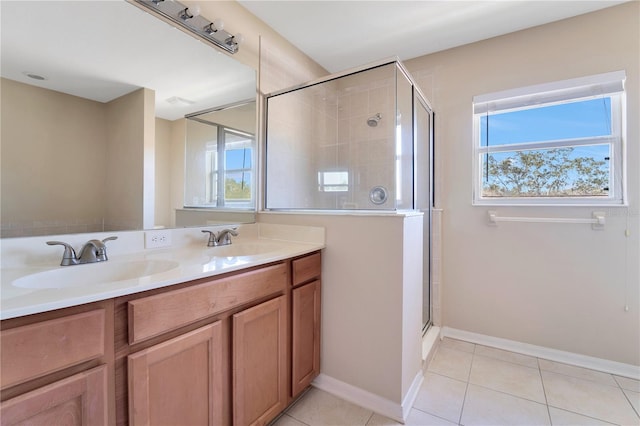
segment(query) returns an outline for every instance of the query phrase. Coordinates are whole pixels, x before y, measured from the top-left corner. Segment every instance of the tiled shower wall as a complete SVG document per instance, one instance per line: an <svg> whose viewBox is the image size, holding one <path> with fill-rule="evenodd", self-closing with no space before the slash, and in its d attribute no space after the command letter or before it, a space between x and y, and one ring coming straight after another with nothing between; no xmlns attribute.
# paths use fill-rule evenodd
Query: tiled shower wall
<svg viewBox="0 0 640 426"><path fill-rule="evenodd" d="M370 209L395 209L395 169L394 165L395 153L394 131L395 127L395 65L390 65L340 79L335 82L337 87L335 96L336 104L337 133L334 138L318 145L319 154L316 166L319 171L329 170L348 171L350 182L349 192L325 193L318 193L320 197L328 198L333 205L331 208ZM387 189L389 197L384 204L376 205L369 200L369 190L376 186L381 186ZM367 119L377 114L381 114L381 118L376 127L367 126Z"/></svg>
<svg viewBox="0 0 640 426"><path fill-rule="evenodd" d="M395 68L393 64L284 94L270 99L267 148L269 152L268 173L268 208L335 209L395 209ZM318 178L320 172L347 172L349 176L348 191L327 192L321 190ZM387 201L379 206L369 200L369 191L376 186L382 186L388 191ZM367 126L367 119L379 113L382 117L376 127ZM277 108L288 112L279 116L272 113Z"/></svg>

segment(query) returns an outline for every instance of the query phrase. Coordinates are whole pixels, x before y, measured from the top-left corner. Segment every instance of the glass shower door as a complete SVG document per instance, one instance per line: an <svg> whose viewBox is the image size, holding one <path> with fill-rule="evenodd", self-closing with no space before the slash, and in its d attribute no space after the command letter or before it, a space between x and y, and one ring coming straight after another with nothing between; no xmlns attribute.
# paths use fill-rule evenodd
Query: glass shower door
<svg viewBox="0 0 640 426"><path fill-rule="evenodd" d="M433 199L432 179L433 175L432 158L432 112L420 94L414 90L415 108L415 123L416 157L415 161L416 169L416 209L424 213L423 236L423 313L422 318L423 334L428 328L432 322L431 277L431 218Z"/></svg>

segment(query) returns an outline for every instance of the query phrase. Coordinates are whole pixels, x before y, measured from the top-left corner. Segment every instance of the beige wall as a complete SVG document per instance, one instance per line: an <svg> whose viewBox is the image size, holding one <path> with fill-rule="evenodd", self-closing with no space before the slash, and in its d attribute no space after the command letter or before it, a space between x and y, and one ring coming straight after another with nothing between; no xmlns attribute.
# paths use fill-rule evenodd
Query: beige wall
<svg viewBox="0 0 640 426"><path fill-rule="evenodd" d="M107 125L105 121L106 112L104 104L8 80L2 78L1 83L1 144L2 155L1 172L2 237L6 237L98 231L102 229L104 204L103 190L106 180Z"/></svg>
<svg viewBox="0 0 640 426"><path fill-rule="evenodd" d="M322 285L322 331L321 370L322 374L393 402L399 407L421 367L420 343L421 339L422 253L421 248L422 216L327 215L260 213L259 222L325 227L326 231L326 247L323 252ZM384 407L370 407L376 411Z"/></svg>
<svg viewBox="0 0 640 426"><path fill-rule="evenodd" d="M186 119L180 119L171 122L171 145L170 149L171 155L171 199L170 199L172 219L172 226L182 226L178 222L177 224L175 210L183 208L184 204L185 160L185 149Z"/></svg>
<svg viewBox="0 0 640 426"><path fill-rule="evenodd" d="M144 172L141 166L145 160L145 105L148 89L140 89L134 92L111 101L106 105L107 111L107 179L108 185L105 186L105 230L119 230L142 229L143 223L143 216Z"/></svg>
<svg viewBox="0 0 640 426"><path fill-rule="evenodd" d="M255 102L249 102L237 106L198 115L198 118L217 124L220 124L230 128L252 134L256 134L256 106Z"/></svg>
<svg viewBox="0 0 640 426"><path fill-rule="evenodd" d="M143 107L142 111L143 135L142 139L143 149L143 156L142 183L143 187L142 202L142 229L149 229L154 227L155 223L155 176L156 172L155 167L155 147L156 143L155 128L156 117L155 110L155 91L150 89L143 89Z"/></svg>
<svg viewBox="0 0 640 426"><path fill-rule="evenodd" d="M140 165L154 157L154 126L149 124L149 117L153 118L153 91L142 89L107 103L101 103L8 80L2 79L2 237L9 237L134 229L141 229L143 224L143 173ZM153 198L144 201L153 206ZM153 176L153 166L147 173Z"/></svg>
<svg viewBox="0 0 640 426"><path fill-rule="evenodd" d="M171 149L171 122L167 120L156 118L155 123L155 220L154 225L160 227L171 227L173 222L173 217L171 205L171 184L172 180L171 169L172 160Z"/></svg>
<svg viewBox="0 0 640 426"><path fill-rule="evenodd" d="M444 209L442 226L443 256L442 322L444 326L640 366L640 239L640 171L639 86L640 60L640 2L630 3L411 60L406 63L433 104L436 114L436 160L437 204ZM591 217L591 211L606 210L608 223L603 231L593 231L589 225L561 224L503 223L496 227L487 226L487 207L472 207L472 118L471 99L476 95L529 85L607 72L626 69L627 113L627 147L629 208L545 207L497 207L498 214L506 216ZM631 231L630 237L625 238L625 228Z"/></svg>

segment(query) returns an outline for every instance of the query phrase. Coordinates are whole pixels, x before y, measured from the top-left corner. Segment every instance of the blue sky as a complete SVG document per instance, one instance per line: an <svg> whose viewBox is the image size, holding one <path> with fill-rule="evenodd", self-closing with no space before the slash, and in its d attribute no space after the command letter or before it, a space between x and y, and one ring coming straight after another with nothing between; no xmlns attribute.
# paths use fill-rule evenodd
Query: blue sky
<svg viewBox="0 0 640 426"><path fill-rule="evenodd" d="M243 149L234 149L225 151L225 169L229 170L238 169L251 168L251 149L247 148Z"/></svg>
<svg viewBox="0 0 640 426"><path fill-rule="evenodd" d="M610 135L611 131L611 98L601 98L555 105L539 108L489 115L489 146L527 142ZM487 116L482 116L480 126L480 140L481 146L487 146Z"/></svg>

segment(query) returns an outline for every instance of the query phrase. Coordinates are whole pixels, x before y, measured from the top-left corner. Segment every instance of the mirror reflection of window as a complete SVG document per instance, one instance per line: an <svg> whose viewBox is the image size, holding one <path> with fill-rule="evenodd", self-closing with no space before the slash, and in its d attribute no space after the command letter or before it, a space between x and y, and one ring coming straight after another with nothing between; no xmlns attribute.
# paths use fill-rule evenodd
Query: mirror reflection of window
<svg viewBox="0 0 640 426"><path fill-rule="evenodd" d="M249 210L255 207L255 173L253 169L255 162L255 135L245 130L242 123L255 118L255 101L252 108L242 105L194 115L187 117L186 144L185 194L184 207Z"/></svg>
<svg viewBox="0 0 640 426"><path fill-rule="evenodd" d="M249 135L227 130L225 134L224 178L225 187L223 201L225 206L244 207L249 207L254 197L254 190L252 187L253 145L253 137Z"/></svg>
<svg viewBox="0 0 640 426"><path fill-rule="evenodd" d="M207 149L205 157L205 168L206 166L205 183L206 203L212 206L216 206L218 181L218 164L217 141L215 143L207 144Z"/></svg>
<svg viewBox="0 0 640 426"><path fill-rule="evenodd" d="M347 192L349 189L349 171L326 171L324 172L318 172L318 188L320 192Z"/></svg>

